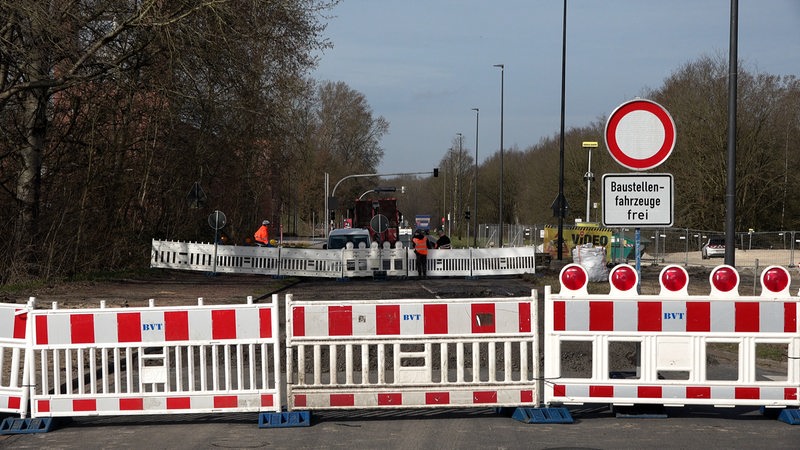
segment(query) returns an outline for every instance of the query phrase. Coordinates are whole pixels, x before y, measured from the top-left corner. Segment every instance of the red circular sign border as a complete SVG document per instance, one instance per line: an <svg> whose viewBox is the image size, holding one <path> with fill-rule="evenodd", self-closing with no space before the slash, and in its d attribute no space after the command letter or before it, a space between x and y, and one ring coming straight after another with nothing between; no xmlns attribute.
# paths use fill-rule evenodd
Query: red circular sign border
<svg viewBox="0 0 800 450"><path fill-rule="evenodd" d="M635 99L622 104L612 113L607 122L605 132L606 146L612 157L621 165L632 170L642 171L652 169L663 163L673 151L676 139L676 134L674 121L664 107L650 100L640 99ZM618 146L615 136L617 127L622 118L632 111L645 110L655 115L661 122L665 130L665 139L660 149L652 156L642 159L633 158L625 154Z"/></svg>

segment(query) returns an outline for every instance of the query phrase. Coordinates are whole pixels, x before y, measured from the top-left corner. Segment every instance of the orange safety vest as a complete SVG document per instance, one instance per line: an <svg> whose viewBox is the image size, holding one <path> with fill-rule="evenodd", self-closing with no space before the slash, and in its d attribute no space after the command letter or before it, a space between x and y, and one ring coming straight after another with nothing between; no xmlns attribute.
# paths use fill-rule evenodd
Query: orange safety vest
<svg viewBox="0 0 800 450"><path fill-rule="evenodd" d="M422 255L427 255L428 253L427 239L424 235L422 238L413 238L412 240L415 245L415 252Z"/></svg>
<svg viewBox="0 0 800 450"><path fill-rule="evenodd" d="M255 232L254 236L255 240L262 243L267 244L269 243L268 230L267 225L263 225Z"/></svg>

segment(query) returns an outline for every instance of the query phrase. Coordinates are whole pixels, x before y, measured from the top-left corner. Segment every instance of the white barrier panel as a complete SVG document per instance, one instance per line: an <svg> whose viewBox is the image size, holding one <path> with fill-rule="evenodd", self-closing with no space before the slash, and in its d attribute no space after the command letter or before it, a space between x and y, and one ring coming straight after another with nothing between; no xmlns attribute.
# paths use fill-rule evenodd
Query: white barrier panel
<svg viewBox="0 0 800 450"><path fill-rule="evenodd" d="M539 379L536 292L531 297L441 300L433 302L421 300L382 300L335 302L321 301L295 302L288 294L286 315L287 399L289 409L480 407L538 405L539 390L536 384Z"/></svg>
<svg viewBox="0 0 800 450"><path fill-rule="evenodd" d="M223 273L248 273L264 275L278 275L279 269L280 253L282 249L270 247L224 245L217 245L217 261L216 266L208 269ZM214 248L213 244L207 244L210 252L214 253Z"/></svg>
<svg viewBox="0 0 800 450"><path fill-rule="evenodd" d="M160 268L229 273L250 273L268 275L278 275L279 261L279 248L224 245L217 245L215 250L214 244L204 243L176 242L153 240L151 268ZM216 265L214 257L216 252Z"/></svg>
<svg viewBox="0 0 800 450"><path fill-rule="evenodd" d="M342 277L343 269L341 250L324 250L304 249L280 248L280 267L279 274L283 276L306 276L332 278L338 278Z"/></svg>
<svg viewBox="0 0 800 450"><path fill-rule="evenodd" d="M435 249L429 251L427 259L428 265L428 276L435 277L441 277L454 276L467 277L472 275L472 264L471 259L472 249Z"/></svg>
<svg viewBox="0 0 800 450"><path fill-rule="evenodd" d="M380 248L329 250L257 247L222 245L217 246L216 267L213 244L174 242L153 240L151 267L186 270L308 277L361 277L374 276L376 271L385 272L385 276L405 277L418 275L415 256L412 250L404 248ZM496 249L470 249L430 250L428 258L428 275L432 277L516 275L535 272L535 249L531 247L511 247Z"/></svg>
<svg viewBox="0 0 800 450"><path fill-rule="evenodd" d="M110 308L70 310L37 310L31 313L33 328L31 380L32 417L52 417L98 415L118 415L281 411L280 359L277 296L273 296L271 304L259 304L182 307Z"/></svg>
<svg viewBox="0 0 800 450"><path fill-rule="evenodd" d="M28 389L26 388L24 368L27 342L26 337L27 315L32 306L32 302L28 305L0 304L0 413L20 414L23 419L27 415L27 409Z"/></svg>
<svg viewBox="0 0 800 450"><path fill-rule="evenodd" d="M343 272L343 276L348 278L353 277L357 277L374 276L376 271L386 272L385 276L407 276L408 270L407 249L403 248L392 249L379 247L376 243L371 248L365 249L361 248L357 249L351 248L342 249Z"/></svg>
<svg viewBox="0 0 800 450"><path fill-rule="evenodd" d="M373 276L374 272L380 270L381 266L380 258L382 249L378 249L377 244L375 244L370 248L346 248L341 250L341 255L343 263L343 277L354 277Z"/></svg>
<svg viewBox="0 0 800 450"><path fill-rule="evenodd" d="M513 275L529 273L535 273L535 268L536 264L534 247L508 247L497 249L471 249L472 271L472 276Z"/></svg>
<svg viewBox="0 0 800 450"><path fill-rule="evenodd" d="M587 274L580 265L565 266L561 273L561 292L553 295L549 285L545 289L545 402L569 403L658 404L667 406L700 405L729 406L749 405L773 407L798 406L798 390L800 386L800 333L798 329L798 298L789 296L789 271L779 266L768 267L762 274L762 296L738 297L738 274L731 266L719 266L710 276L712 290L709 296L689 296L687 292L688 274L681 266L668 266L661 271L661 294L645 296L636 294L638 275L631 266L619 265L610 273L611 293L607 295L589 295L586 289Z"/></svg>

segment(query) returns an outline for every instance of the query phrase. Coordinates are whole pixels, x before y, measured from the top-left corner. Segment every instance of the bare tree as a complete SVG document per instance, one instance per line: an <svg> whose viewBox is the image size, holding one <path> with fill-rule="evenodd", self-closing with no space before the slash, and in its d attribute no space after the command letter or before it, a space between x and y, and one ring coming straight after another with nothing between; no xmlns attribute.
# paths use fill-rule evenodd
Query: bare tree
<svg viewBox="0 0 800 450"><path fill-rule="evenodd" d="M115 0L64 2L21 0L0 3L0 106L4 139L0 159L5 175L0 181L9 198L1 202L18 212L11 228L1 230L13 236L7 251L12 260L22 264L13 272L31 275L65 250L58 248L67 233L56 225L68 222L78 234L71 244L72 250L82 248L89 222L100 241L114 246L110 260L124 261L126 247L142 233L164 226L172 227L190 180L209 175L224 193L245 164L250 170L263 160L267 179L275 171L281 121L304 73L315 63L313 52L329 45L319 37L324 28L321 14L336 2L319 0L268 1L264 0L197 1ZM248 197L265 209L271 208L260 189ZM242 199L238 187L230 198ZM247 202L235 207L256 209ZM53 268L64 271L63 262Z"/></svg>

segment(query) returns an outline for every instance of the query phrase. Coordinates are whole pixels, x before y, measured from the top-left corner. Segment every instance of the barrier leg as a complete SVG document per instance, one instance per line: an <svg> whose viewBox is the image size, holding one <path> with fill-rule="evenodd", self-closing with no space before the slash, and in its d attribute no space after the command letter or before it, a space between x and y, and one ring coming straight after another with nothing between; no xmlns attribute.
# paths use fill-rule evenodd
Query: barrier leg
<svg viewBox="0 0 800 450"><path fill-rule="evenodd" d="M51 431L53 427L53 422L52 418L5 418L0 425L0 435L19 434L45 433Z"/></svg>
<svg viewBox="0 0 800 450"><path fill-rule="evenodd" d="M259 414L259 428L277 428L300 427L306 427L310 426L311 416L309 411L287 411L282 412L263 412Z"/></svg>
<svg viewBox="0 0 800 450"><path fill-rule="evenodd" d="M788 424L793 425L800 425L800 409L787 409L789 408L782 410L777 419Z"/></svg>
<svg viewBox="0 0 800 450"><path fill-rule="evenodd" d="M569 411L566 407L539 407L535 408L517 407L511 418L526 423L547 423L551 424L560 423L568 424L575 423Z"/></svg>

